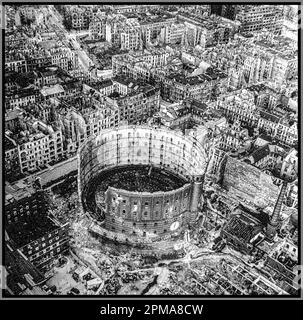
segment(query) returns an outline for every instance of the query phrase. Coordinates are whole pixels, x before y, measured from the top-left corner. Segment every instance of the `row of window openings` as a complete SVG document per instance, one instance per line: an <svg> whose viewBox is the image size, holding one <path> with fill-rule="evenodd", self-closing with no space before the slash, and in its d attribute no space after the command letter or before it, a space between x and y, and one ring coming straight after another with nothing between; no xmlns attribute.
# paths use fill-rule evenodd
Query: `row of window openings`
<svg viewBox="0 0 303 320"><path fill-rule="evenodd" d="M122 201L123 204L126 204L126 200L124 198ZM136 200L133 204L133 205L137 205L138 203ZM145 202L145 206L148 206L149 204L149 202ZM177 203L179 199L177 196L175 200ZM168 204L171 202L168 200L166 200L166 204ZM158 205L161 203L158 201L156 201L156 205ZM114 201L116 201L116 198L114 197L111 199ZM187 197L187 194L185 194L185 197Z"/></svg>
<svg viewBox="0 0 303 320"><path fill-rule="evenodd" d="M42 248L46 247L46 245L44 242L42 245ZM39 246L35 248L35 251L38 251L39 250ZM51 240L53 239L49 240L49 244L52 244L53 240ZM28 254L32 254L32 250L30 250L29 249ZM55 239L55 240L59 240L59 236L58 235ZM50 248L46 248L49 250L53 248L53 246L48 247ZM58 245L56 243L55 242L54 246Z"/></svg>
<svg viewBox="0 0 303 320"><path fill-rule="evenodd" d="M144 222L143 227L145 227L146 229L147 225L146 222L145 224ZM158 225L158 223L154 223L154 227L157 227ZM115 221L114 217L112 220L113 224ZM136 227L136 223L133 223L133 226Z"/></svg>
<svg viewBox="0 0 303 320"><path fill-rule="evenodd" d="M38 245L38 243L36 240L33 244L29 244L27 247L29 250L30 248L31 250L32 246ZM41 241L45 241L47 237L48 238L51 238L52 236L52 234L48 234L48 236L41 238ZM59 232L57 229L54 233L54 235L58 234ZM52 243L53 240L49 240L49 243ZM57 236L56 239L58 238Z"/></svg>
<svg viewBox="0 0 303 320"><path fill-rule="evenodd" d="M144 214L144 216L147 216L148 214L149 213L145 211ZM126 210L123 209L122 212L124 215L126 212ZM160 213L157 211L156 210L155 215L158 215ZM174 210L177 211L177 207L175 207ZM164 212L167 213L168 213L168 209Z"/></svg>
<svg viewBox="0 0 303 320"><path fill-rule="evenodd" d="M11 223L13 219L16 223L18 221L18 217L16 216L14 217L8 216L8 223ZM29 216L30 214L30 212L25 213ZM37 213L37 211L33 211L33 214Z"/></svg>
<svg viewBox="0 0 303 320"><path fill-rule="evenodd" d="M123 233L125 233L125 230L123 229L120 231ZM136 231L131 232L134 234L132 235L136 235ZM115 227L112 227L112 231L115 231ZM166 233L167 231L167 229L164 229L163 232ZM146 231L143 231L143 235L146 235ZM154 230L154 234L158 233L157 232L157 230Z"/></svg>
<svg viewBox="0 0 303 320"><path fill-rule="evenodd" d="M168 150L171 154L176 155L178 155L180 151L181 150L174 150L170 147ZM139 141L135 142L135 141L128 143L128 147L133 147L134 145L139 146ZM106 157L110 156L108 155L112 150L113 146L111 149L108 149L104 150L105 157ZM140 148L137 152L137 156L140 156L142 151ZM197 153L194 151L192 152L193 156L197 156ZM164 151L163 147L161 146L160 152ZM159 157L163 159L163 154L161 153ZM149 144L145 143L145 147L148 147L148 145ZM183 151L186 151L186 148L183 148ZM155 155L153 152L152 154L153 158ZM144 155L146 155L146 152L143 152ZM153 149L155 149L155 146L153 146ZM127 150L123 152L126 153L127 151ZM144 147L143 144L142 147ZM124 149L123 146L122 149ZM170 159L170 157L167 158Z"/></svg>
<svg viewBox="0 0 303 320"><path fill-rule="evenodd" d="M31 259L32 260L39 257L40 256L41 256L47 252L48 251L49 251L49 248L48 248L44 250L40 253L38 253L32 256ZM50 254L54 252L55 250L59 253L61 250L61 248L60 247L56 248L50 250L54 250L48 253Z"/></svg>
<svg viewBox="0 0 303 320"><path fill-rule="evenodd" d="M30 215L32 213L37 213L37 210L33 210L31 211L26 211L25 214ZM8 219L14 218L12 217L15 216L16 217L17 216L17 212L14 211L13 214L13 216L9 214L8 215ZM19 212L22 214L23 212L23 210Z"/></svg>

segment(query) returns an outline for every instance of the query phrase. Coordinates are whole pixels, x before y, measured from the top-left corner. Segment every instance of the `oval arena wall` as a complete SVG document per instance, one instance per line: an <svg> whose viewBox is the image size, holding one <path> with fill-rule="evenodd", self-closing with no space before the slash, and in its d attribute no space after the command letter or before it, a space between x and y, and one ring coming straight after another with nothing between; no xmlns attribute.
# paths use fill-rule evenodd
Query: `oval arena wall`
<svg viewBox="0 0 303 320"><path fill-rule="evenodd" d="M85 205L85 196L91 180L103 171L120 166L135 165L150 165L162 168L182 177L189 182L179 189L165 192L133 192L126 190L109 187L105 194L106 209L105 224L106 229L116 232L139 235L152 234L157 235L172 231L170 226L175 222L174 226L183 224L184 214L190 210L193 191L193 181L198 182L202 180L206 167L206 157L204 149L194 138L185 136L169 129L160 127L138 126L126 126L115 129L104 130L100 135L89 138L81 147L78 154L78 182L80 197Z"/></svg>

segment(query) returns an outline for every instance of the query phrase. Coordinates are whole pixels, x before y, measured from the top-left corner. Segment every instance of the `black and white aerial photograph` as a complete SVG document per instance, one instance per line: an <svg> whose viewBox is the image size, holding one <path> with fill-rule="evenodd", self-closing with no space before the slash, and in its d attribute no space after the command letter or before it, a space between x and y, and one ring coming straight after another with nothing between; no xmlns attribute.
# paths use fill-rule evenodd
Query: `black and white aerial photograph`
<svg viewBox="0 0 303 320"><path fill-rule="evenodd" d="M22 297L68 298L117 297L168 296L197 297L300 297L302 285L299 274L301 269L300 180L300 10L299 4L277 3L159 3L50 2L6 3L1 6L2 58L2 164L2 247L3 259L1 273L2 295L7 298ZM109 304L103 313L114 314Z"/></svg>

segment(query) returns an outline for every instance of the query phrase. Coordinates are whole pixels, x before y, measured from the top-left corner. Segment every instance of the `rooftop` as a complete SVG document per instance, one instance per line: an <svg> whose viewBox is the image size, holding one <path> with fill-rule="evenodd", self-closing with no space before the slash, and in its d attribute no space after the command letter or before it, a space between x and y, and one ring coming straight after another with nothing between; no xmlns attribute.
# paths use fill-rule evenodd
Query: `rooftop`
<svg viewBox="0 0 303 320"><path fill-rule="evenodd" d="M255 163L256 163L262 159L264 158L271 153L268 144L266 144L266 145L254 151L251 155L253 158Z"/></svg>
<svg viewBox="0 0 303 320"><path fill-rule="evenodd" d="M57 84L52 86L47 87L43 87L41 90L41 94L46 97L47 96L58 94L64 93L65 91L62 85Z"/></svg>
<svg viewBox="0 0 303 320"><path fill-rule="evenodd" d="M32 286L44 280L43 276L20 252L14 245L12 241L10 240L6 242L4 251L5 255L5 267L8 274L7 279L7 284L10 290L12 290L15 295L22 294L27 287L32 288Z"/></svg>
<svg viewBox="0 0 303 320"><path fill-rule="evenodd" d="M280 118L269 112L263 110L259 110L260 115L263 119L273 122L278 123L280 120Z"/></svg>
<svg viewBox="0 0 303 320"><path fill-rule="evenodd" d="M8 110L5 115L5 120L6 122L16 120L23 114L23 111L21 109L15 108L12 110Z"/></svg>
<svg viewBox="0 0 303 320"><path fill-rule="evenodd" d="M5 205L7 205L12 202L14 201L18 201L24 198L29 197L30 197L36 193L36 191L34 187L22 181L18 181L17 183L11 184L7 182L6 181L5 188Z"/></svg>
<svg viewBox="0 0 303 320"><path fill-rule="evenodd" d="M258 221L254 218L250 216L246 213L243 212L239 215L237 215L233 216L224 228L224 231L237 238L244 243L249 243L253 237L257 235L262 229L262 227Z"/></svg>
<svg viewBox="0 0 303 320"><path fill-rule="evenodd" d="M34 88L30 87L32 88L26 88L15 90L6 94L6 97L10 99L16 99L25 97L30 96L36 96L38 93L39 92L38 89Z"/></svg>
<svg viewBox="0 0 303 320"><path fill-rule="evenodd" d="M49 233L58 228L58 226L46 215L42 213L33 214L32 214L23 219L13 223L7 225L6 229L9 235L14 241L19 248L32 242L44 236Z"/></svg>
<svg viewBox="0 0 303 320"><path fill-rule="evenodd" d="M16 143L15 145L13 141L9 139L5 136L5 151L12 150L10 149L16 148Z"/></svg>

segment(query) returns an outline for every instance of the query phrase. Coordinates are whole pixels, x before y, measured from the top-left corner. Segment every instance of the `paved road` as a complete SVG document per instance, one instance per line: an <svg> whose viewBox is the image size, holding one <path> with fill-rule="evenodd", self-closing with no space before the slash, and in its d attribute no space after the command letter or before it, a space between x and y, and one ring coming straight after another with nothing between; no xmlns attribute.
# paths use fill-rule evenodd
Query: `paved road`
<svg viewBox="0 0 303 320"><path fill-rule="evenodd" d="M67 41L71 40L71 43L74 49L78 54L78 57L81 69L86 72L88 72L90 66L94 64L93 63L84 50L81 50L81 48L80 43L76 40L77 35L84 35L88 33L88 32L77 33L73 32L68 32L65 28L62 23L62 20L60 19L60 15L53 6L49 6L48 11L50 15L50 22L58 27L62 33L64 33L65 36Z"/></svg>

